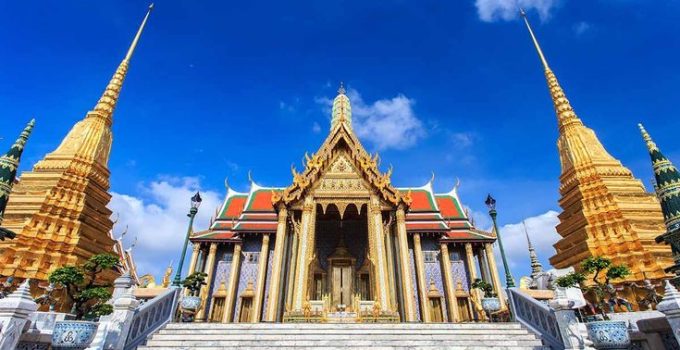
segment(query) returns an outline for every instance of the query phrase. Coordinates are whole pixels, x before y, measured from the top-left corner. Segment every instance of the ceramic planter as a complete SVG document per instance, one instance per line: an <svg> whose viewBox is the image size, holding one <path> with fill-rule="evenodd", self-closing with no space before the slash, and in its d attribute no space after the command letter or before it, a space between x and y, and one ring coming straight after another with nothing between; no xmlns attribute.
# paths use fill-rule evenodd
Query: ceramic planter
<svg viewBox="0 0 680 350"><path fill-rule="evenodd" d="M596 349L628 349L631 343L627 325L625 321L593 321L586 324L588 335Z"/></svg>
<svg viewBox="0 0 680 350"><path fill-rule="evenodd" d="M181 301L180 305L181 307L184 311L188 311L195 312L199 310L201 305L201 298L197 296L184 296Z"/></svg>
<svg viewBox="0 0 680 350"><path fill-rule="evenodd" d="M98 324L94 322L86 321L57 321L53 331L51 343L53 349L84 349L88 347L94 338L95 336Z"/></svg>
<svg viewBox="0 0 680 350"><path fill-rule="evenodd" d="M500 302L498 298L494 297L490 298L482 298L481 301L482 309L487 312L489 313L493 313L500 310Z"/></svg>

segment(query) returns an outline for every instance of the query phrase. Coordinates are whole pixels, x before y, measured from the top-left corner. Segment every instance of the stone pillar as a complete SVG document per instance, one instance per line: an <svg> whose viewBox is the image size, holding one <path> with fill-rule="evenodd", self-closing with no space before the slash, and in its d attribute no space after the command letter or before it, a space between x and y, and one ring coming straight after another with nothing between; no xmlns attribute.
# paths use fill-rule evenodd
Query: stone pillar
<svg viewBox="0 0 680 350"><path fill-rule="evenodd" d="M197 265L200 249L200 243L194 243L193 246L192 254L189 267L189 271L188 274L190 275L194 273Z"/></svg>
<svg viewBox="0 0 680 350"><path fill-rule="evenodd" d="M233 255L230 273L229 278L229 282L227 288L227 295L225 301L225 310L222 322L224 323L233 321L232 319L234 311L235 303L237 296L237 290L238 284L240 277L240 269L241 251L242 243L237 241L234 245Z"/></svg>
<svg viewBox="0 0 680 350"><path fill-rule="evenodd" d="M283 263L287 238L287 210L284 206L280 206L278 214L278 223L275 240L275 245L273 255L273 261L270 282L268 302L266 316L266 320L272 322L276 321L279 307L279 303L281 292Z"/></svg>
<svg viewBox="0 0 680 350"><path fill-rule="evenodd" d="M127 293L130 288L131 288L133 284L133 280L129 272L125 272L124 274L114 280L114 288L111 299L110 298L109 303L112 303L120 297Z"/></svg>
<svg viewBox="0 0 680 350"><path fill-rule="evenodd" d="M501 292L502 288L493 251L493 247L492 243L484 243L484 255L488 269L491 275L492 285L493 283L494 290L497 294L500 302L501 310L507 309L506 300Z"/></svg>
<svg viewBox="0 0 680 350"><path fill-rule="evenodd" d="M28 321L29 315L37 310L38 306L33 300L30 291L29 280L27 279L10 295L0 300L0 349L4 350L15 349L20 339L23 329Z"/></svg>
<svg viewBox="0 0 680 350"><path fill-rule="evenodd" d="M258 270L257 274L255 294L253 302L253 313L251 318L251 322L259 322L261 319L263 299L265 291L264 291L267 272L269 245L270 237L268 233L263 235L262 240L261 251L258 260Z"/></svg>
<svg viewBox="0 0 680 350"><path fill-rule="evenodd" d="M316 206L312 197L308 195L304 200L298 246L297 263L297 267L295 271L294 292L292 304L292 310L301 312L304 300L307 296L308 275L309 265L311 261L313 253L314 237L314 222L316 219Z"/></svg>
<svg viewBox="0 0 680 350"><path fill-rule="evenodd" d="M481 278L486 282L491 283L493 283L490 277L488 267L487 269L486 262L486 257L484 256L485 252L484 251L484 246L476 251L477 260L480 271Z"/></svg>
<svg viewBox="0 0 680 350"><path fill-rule="evenodd" d="M451 270L451 266L448 247L448 244L442 242L440 245L441 258L444 283L445 293L447 299L448 313L450 322L456 323L460 321L457 299L455 295L455 287L453 281Z"/></svg>
<svg viewBox="0 0 680 350"><path fill-rule="evenodd" d="M408 322L412 322L416 321L413 288L413 283L410 271L408 243L407 231L406 229L404 204L399 204L396 215L397 219L397 235L399 251L398 252L398 256L401 273L401 283L403 300L402 301L405 312L404 319Z"/></svg>
<svg viewBox="0 0 680 350"><path fill-rule="evenodd" d="M201 296L201 303L202 307L198 312L196 316L196 321L204 321L207 317L207 303L208 297L210 293L210 289L212 282L215 264L215 260L217 248L218 244L214 242L210 244L209 253L206 261L205 272L207 274L206 285L202 289L200 294Z"/></svg>
<svg viewBox="0 0 680 350"><path fill-rule="evenodd" d="M376 299L380 301L381 309L385 311L390 309L389 284L387 274L387 265L386 256L383 233L382 216L380 203L379 199L376 195L372 195L370 199L369 208L369 212L370 216L368 221L369 243L369 254L374 266L375 295Z"/></svg>
<svg viewBox="0 0 680 350"><path fill-rule="evenodd" d="M420 233L414 233L413 237L414 255L415 259L416 275L420 302L421 318L424 322L431 322L430 315L430 307L427 296L427 286L425 278L424 260L421 246Z"/></svg>
<svg viewBox="0 0 680 350"><path fill-rule="evenodd" d="M292 306L293 293L295 284L295 275L297 259L298 247L298 237L299 233L294 231L292 236L292 240L290 250L290 260L288 268L288 281L286 286L285 305L285 311L289 310Z"/></svg>
<svg viewBox="0 0 680 350"><path fill-rule="evenodd" d="M569 300L566 294L566 288L555 288L555 298L549 301L549 306L554 310L559 329L564 347L565 350L585 349L585 344L584 339L579 329L579 324L574 310L571 309L573 302Z"/></svg>
<svg viewBox="0 0 680 350"><path fill-rule="evenodd" d="M469 271L470 280L469 285L471 285L478 276L474 259L473 251L471 243L465 243L466 259ZM481 306L481 297L479 289L472 289L470 286L470 298L478 315L480 319L485 319L485 314Z"/></svg>
<svg viewBox="0 0 680 350"><path fill-rule="evenodd" d="M665 283L665 294L663 299L657 306L657 310L665 314L676 339L680 344L680 292L667 280Z"/></svg>
<svg viewBox="0 0 680 350"><path fill-rule="evenodd" d="M91 344L87 349L90 350L115 349L123 349L131 326L132 326L132 320L136 310L140 303L133 294L134 290L132 287L132 279L128 272L114 281L116 290L122 287L120 296L113 299L113 313L109 315L101 317L95 338ZM123 288L126 284L128 288Z"/></svg>

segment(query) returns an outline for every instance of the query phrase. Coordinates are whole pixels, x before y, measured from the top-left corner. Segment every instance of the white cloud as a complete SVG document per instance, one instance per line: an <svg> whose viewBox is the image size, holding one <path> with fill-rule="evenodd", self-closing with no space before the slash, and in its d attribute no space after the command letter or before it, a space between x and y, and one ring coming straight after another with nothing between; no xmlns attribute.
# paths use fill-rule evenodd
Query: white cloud
<svg viewBox="0 0 680 350"><path fill-rule="evenodd" d="M556 253L552 245L558 241L561 237L556 233L556 225L559 223L558 212L551 210L543 214L524 219L532 243L541 262L545 270L551 269L548 259ZM517 285L519 285L519 281L520 277L529 275L531 269L526 238L522 222L502 226L500 230L506 256ZM495 252L497 265L502 284L504 285L505 275L499 249L495 243L494 253Z"/></svg>
<svg viewBox="0 0 680 350"><path fill-rule="evenodd" d="M315 133L320 133L321 131L321 127L319 123L315 121L312 126L312 131Z"/></svg>
<svg viewBox="0 0 680 350"><path fill-rule="evenodd" d="M415 101L402 94L392 98L381 99L371 103L366 103L356 89L349 89L346 94L350 98L352 111L352 128L359 137L375 146L376 150L395 149L404 149L414 145L426 135L423 123L416 115L413 109ZM325 98L317 98L316 102L325 106L328 112L332 104L332 100Z"/></svg>
<svg viewBox="0 0 680 350"><path fill-rule="evenodd" d="M559 5L560 0L476 0L475 5L480 19L485 22L494 22L500 20L510 21L518 17L520 7L526 11L536 10L543 21L549 18L552 10Z"/></svg>
<svg viewBox="0 0 680 350"><path fill-rule="evenodd" d="M474 133L468 132L456 132L451 134L451 139L455 146L459 148L466 148L473 145L475 137Z"/></svg>
<svg viewBox="0 0 680 350"><path fill-rule="evenodd" d="M197 178L186 177L184 178L168 178L141 185L137 194L133 195L113 193L109 208L118 215L119 219L114 231L117 236L127 225L129 231L125 237L126 248L137 236L137 243L133 251L139 274L152 273L159 282L163 272L169 262L173 259L175 268L180 255L189 220L187 216L190 203L190 198L196 191L201 189L200 182ZM221 202L221 195L212 191L201 191L202 203L194 222L194 230L202 230L207 228L211 217ZM187 252L187 260L191 254L191 246ZM185 273L189 263L185 262Z"/></svg>
<svg viewBox="0 0 680 350"><path fill-rule="evenodd" d="M581 21L582 22L575 23L572 27L573 30L576 35L579 36L591 29L591 25L587 22Z"/></svg>

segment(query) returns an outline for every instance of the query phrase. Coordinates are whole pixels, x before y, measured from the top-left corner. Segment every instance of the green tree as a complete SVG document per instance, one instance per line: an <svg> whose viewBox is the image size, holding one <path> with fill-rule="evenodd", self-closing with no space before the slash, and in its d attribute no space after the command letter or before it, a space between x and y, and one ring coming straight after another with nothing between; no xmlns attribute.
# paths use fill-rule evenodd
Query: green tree
<svg viewBox="0 0 680 350"><path fill-rule="evenodd" d="M109 254L99 254L91 257L84 263L79 266L67 265L53 271L48 277L48 282L61 285L69 298L73 304L71 311L75 315L77 320L84 319L92 319L109 314L113 311L112 305L106 303L111 297L111 284L101 284L96 280L103 271L112 270L119 264L119 257Z"/></svg>
<svg viewBox="0 0 680 350"><path fill-rule="evenodd" d="M484 293L484 297L487 298L493 298L497 296L494 292L493 286L489 283L482 280L482 279L476 278L471 285L471 288L480 290Z"/></svg>
<svg viewBox="0 0 680 350"><path fill-rule="evenodd" d="M202 286L208 284L204 281L207 277L207 274L202 272L196 272L184 278L186 279L182 282L183 286L189 290L191 296L197 296L200 291Z"/></svg>

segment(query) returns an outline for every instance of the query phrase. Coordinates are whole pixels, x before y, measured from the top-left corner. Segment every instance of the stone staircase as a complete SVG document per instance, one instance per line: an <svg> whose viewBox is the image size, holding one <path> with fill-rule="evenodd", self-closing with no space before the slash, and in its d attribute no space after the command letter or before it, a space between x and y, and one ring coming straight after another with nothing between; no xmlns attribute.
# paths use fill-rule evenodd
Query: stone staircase
<svg viewBox="0 0 680 350"><path fill-rule="evenodd" d="M511 350L546 349L537 337L517 323L471 323L449 324L305 324L277 323L273 324L261 323L239 324L197 323L170 323L149 338L146 345L138 348L151 350L210 349L303 349L370 349L374 350L393 349L422 349L433 350L437 349L464 350L480 349L487 350L495 349Z"/></svg>

